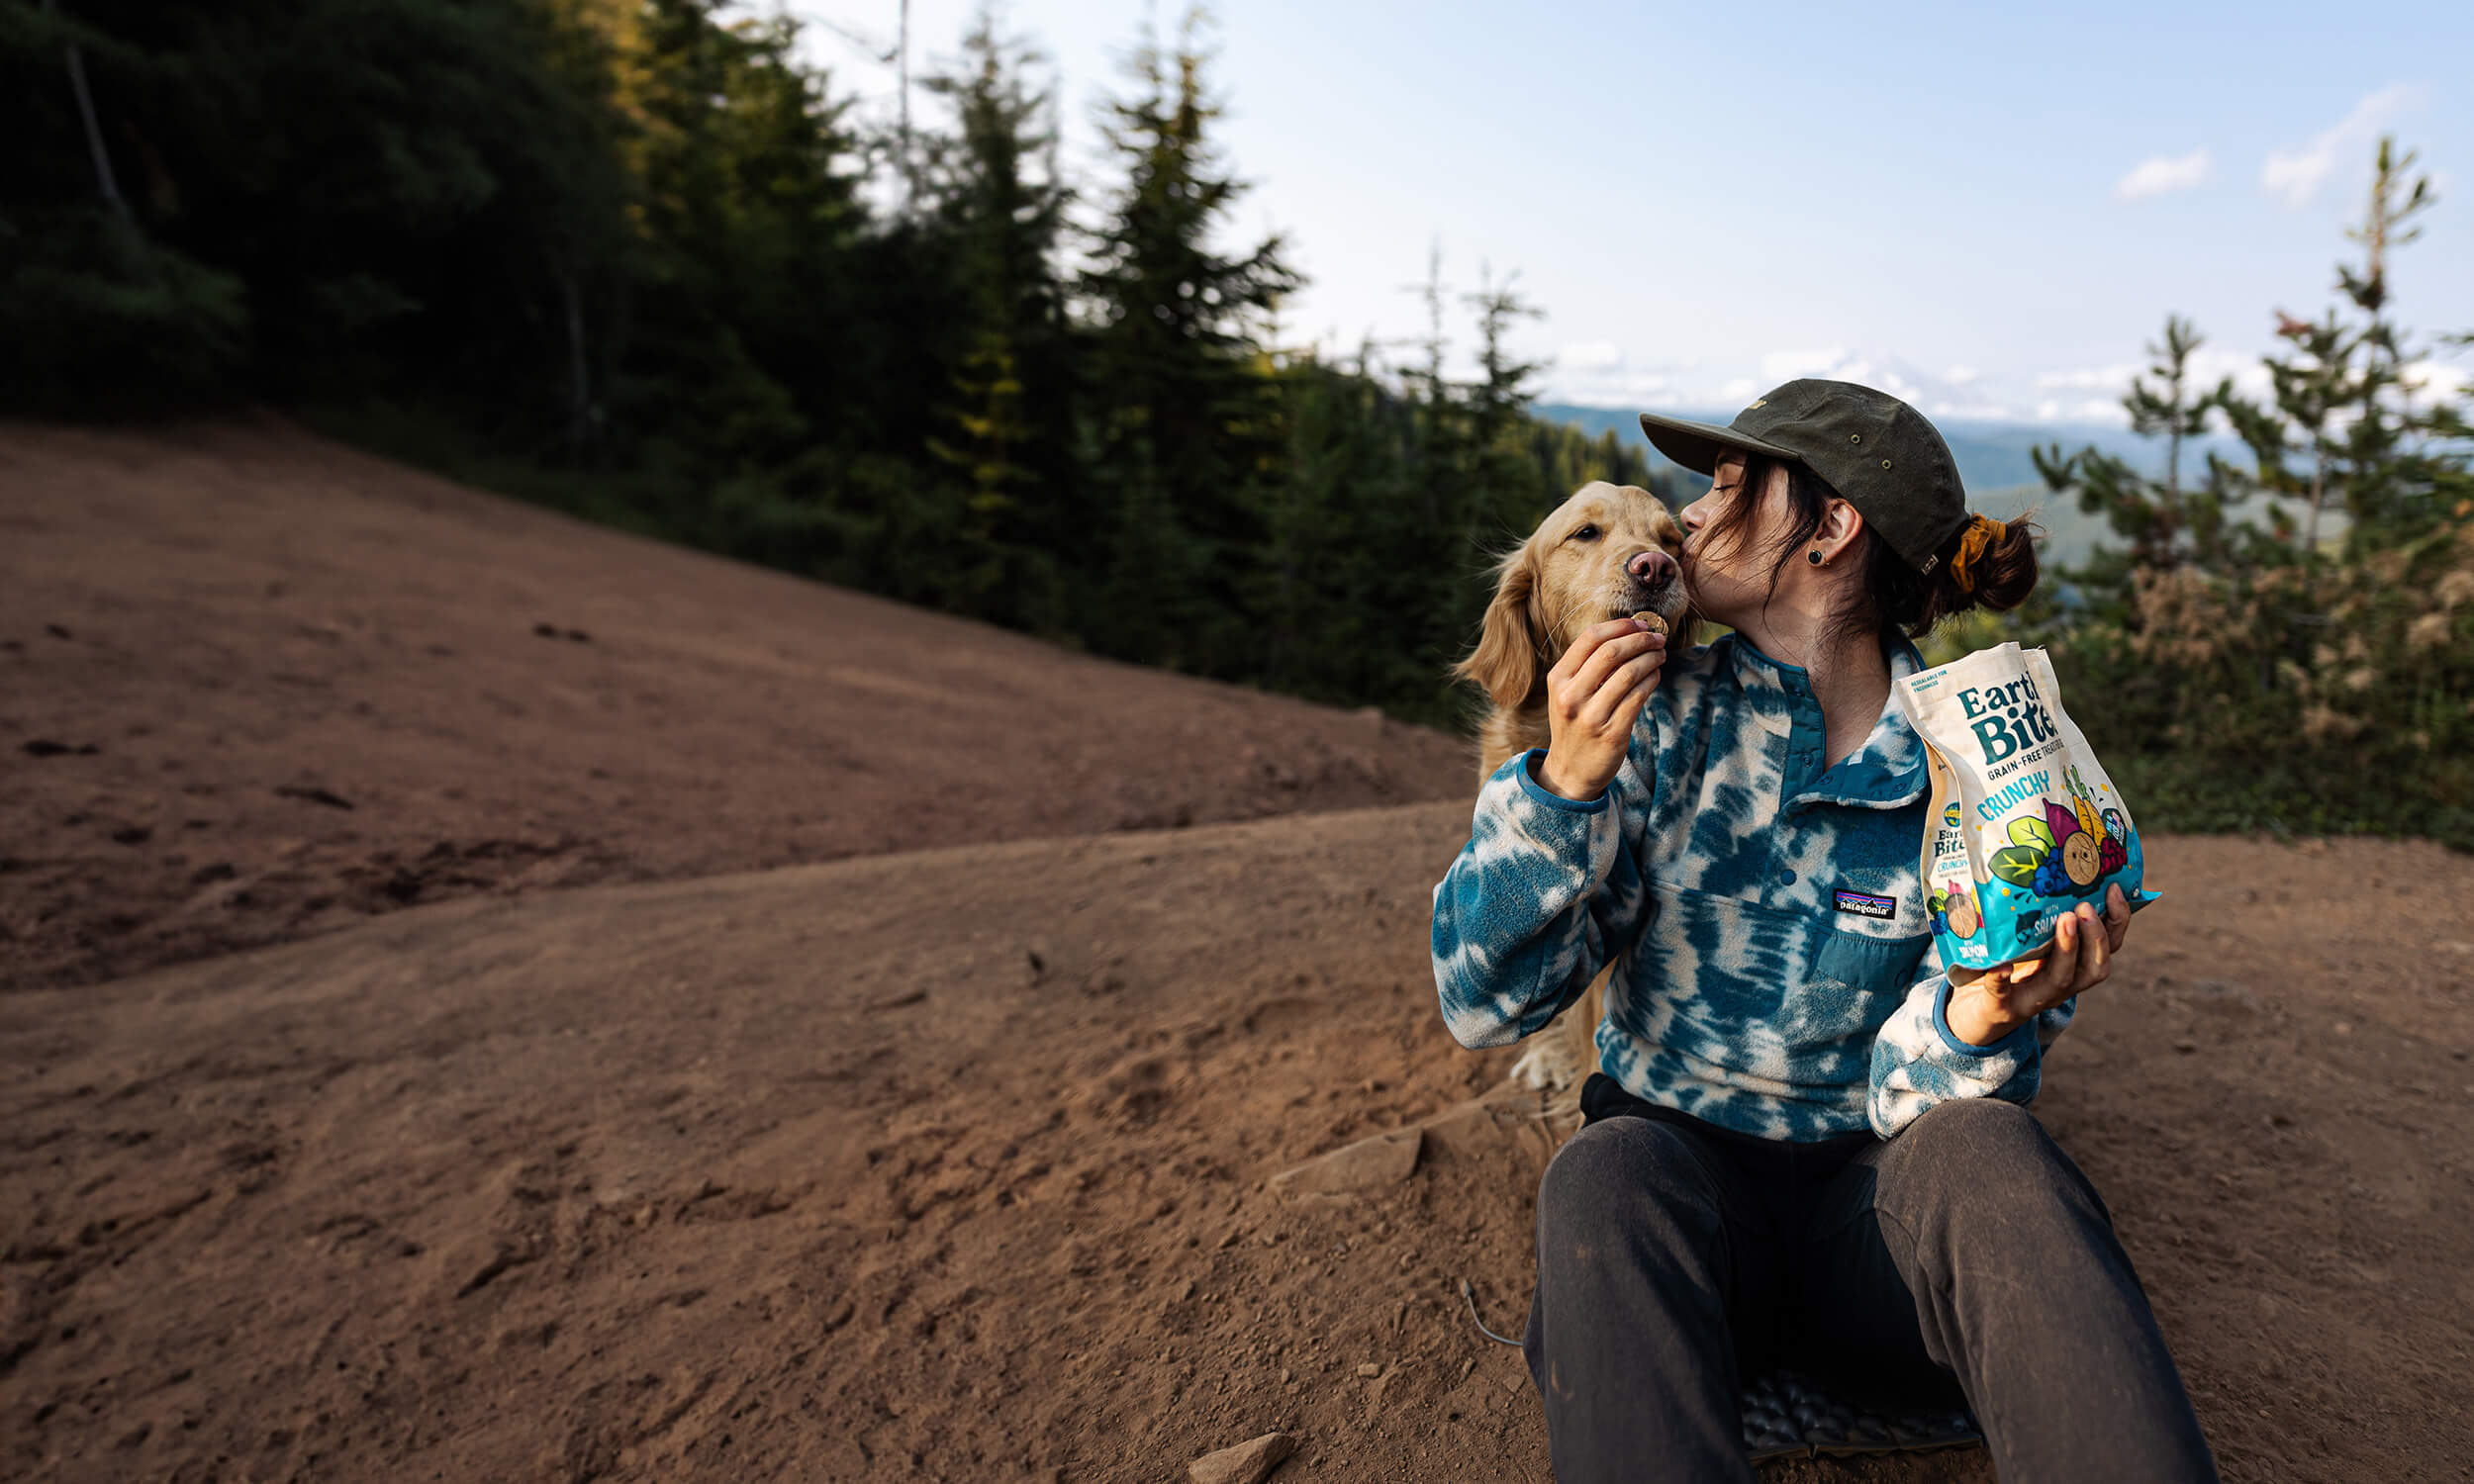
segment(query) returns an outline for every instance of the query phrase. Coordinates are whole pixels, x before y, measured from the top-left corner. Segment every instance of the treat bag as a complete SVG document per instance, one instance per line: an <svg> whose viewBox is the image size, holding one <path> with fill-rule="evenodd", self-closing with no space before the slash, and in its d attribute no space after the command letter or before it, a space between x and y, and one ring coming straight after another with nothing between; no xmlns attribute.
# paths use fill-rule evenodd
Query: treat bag
<svg viewBox="0 0 2474 1484"><path fill-rule="evenodd" d="M2109 886L2119 883L2134 911L2159 896L2143 888L2143 854L2130 811L2064 708L2046 652L2006 643L1895 683L1899 703L1925 745L1932 792L1920 863L1931 916L1945 965L1981 969L2038 954L2050 944L2056 920L2086 900L2102 911Z"/></svg>

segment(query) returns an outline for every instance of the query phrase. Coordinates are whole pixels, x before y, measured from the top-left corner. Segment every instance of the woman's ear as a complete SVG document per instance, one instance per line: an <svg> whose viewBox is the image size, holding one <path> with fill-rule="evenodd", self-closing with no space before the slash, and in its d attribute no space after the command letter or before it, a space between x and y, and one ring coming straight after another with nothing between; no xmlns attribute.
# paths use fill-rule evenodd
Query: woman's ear
<svg viewBox="0 0 2474 1484"><path fill-rule="evenodd" d="M1480 637L1473 652L1453 667L1454 676L1478 684L1499 706L1516 709L1528 703L1543 686L1542 646L1532 617L1537 585L1537 560L1531 543L1525 542L1498 564L1496 591L1485 611Z"/></svg>
<svg viewBox="0 0 2474 1484"><path fill-rule="evenodd" d="M1864 517L1845 499L1832 499L1824 511L1822 525L1815 535L1815 541L1834 554L1848 550L1865 528Z"/></svg>

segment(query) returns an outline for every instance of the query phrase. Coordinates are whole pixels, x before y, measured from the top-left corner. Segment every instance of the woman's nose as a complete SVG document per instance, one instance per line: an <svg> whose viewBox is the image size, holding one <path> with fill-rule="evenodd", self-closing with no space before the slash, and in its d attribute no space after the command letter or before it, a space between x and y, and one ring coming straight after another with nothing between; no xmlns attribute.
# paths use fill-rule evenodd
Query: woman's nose
<svg viewBox="0 0 2474 1484"><path fill-rule="evenodd" d="M1674 560L1662 550L1650 549L1636 554L1626 562L1626 570L1636 581L1653 588L1660 587L1672 580L1679 570Z"/></svg>

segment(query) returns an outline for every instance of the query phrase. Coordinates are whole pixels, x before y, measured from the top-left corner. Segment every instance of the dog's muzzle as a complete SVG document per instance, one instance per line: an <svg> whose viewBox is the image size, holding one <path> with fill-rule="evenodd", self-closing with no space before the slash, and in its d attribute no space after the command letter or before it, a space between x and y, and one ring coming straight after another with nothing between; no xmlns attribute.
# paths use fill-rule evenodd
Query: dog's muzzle
<svg viewBox="0 0 2474 1484"><path fill-rule="evenodd" d="M1670 619L1683 605L1680 567L1674 559L1662 550L1652 549L1636 554L1626 562L1625 569L1631 581L1631 592L1615 603L1611 616L1621 617L1649 609Z"/></svg>

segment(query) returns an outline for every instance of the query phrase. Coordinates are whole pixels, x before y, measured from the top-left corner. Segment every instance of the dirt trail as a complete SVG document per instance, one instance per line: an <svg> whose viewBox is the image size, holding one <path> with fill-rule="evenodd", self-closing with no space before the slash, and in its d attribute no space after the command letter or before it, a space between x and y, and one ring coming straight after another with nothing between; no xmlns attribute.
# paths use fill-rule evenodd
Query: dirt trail
<svg viewBox="0 0 2474 1484"><path fill-rule="evenodd" d="M1367 1135L1448 1115L1495 1088L1511 1053L1465 1054L1438 1024L1424 950L1429 892L1469 822L1454 744L1277 699L1074 659L1001 635L793 584L789 647L819 668L840 622L932 633L1107 680L1016 701L1060 747L1095 748L1095 772L1022 748L1015 772L915 755L1040 820L1071 795L1107 831L1129 788L1240 812L1341 787L1360 757L1394 788L1426 747L1443 801L991 845L973 809L927 800L949 846L703 878L544 890L582 860L370 903L246 919L295 942L80 983L107 956L176 958L221 941L164 930L80 949L26 906L31 876L97 934L119 902L160 903L144 847L63 850L0 878L0 914L50 956L0 1006L0 1472L25 1480L428 1477L1161 1480L1201 1452L1280 1427L1307 1439L1277 1480L1543 1480L1550 1470L1519 1356L1478 1337L1458 1305L1464 1275L1500 1329L1526 1304L1538 1139L1467 1111L1430 1134L1407 1180L1350 1204L1285 1198L1270 1176ZM2153 839L2152 872L2167 894L2052 1057L2039 1112L2105 1194L2231 1479L2424 1480L2464 1474L2474 1283L2474 861L2419 845ZM738 785L596 815L574 764L605 755L642 781L694 781L703 745L787 788L806 777L791 731L752 741L714 719L758 664L715 672L650 621L588 615L593 641L464 642L513 696L545 694L610 632L635 687L692 696L653 741L582 701L496 723L483 708L415 748L389 698L416 669L374 637L316 703L285 711L251 583L151 606L92 554L82 585L9 586L2 602L69 612L161 686L60 684L57 660L0 652L46 686L9 692L8 725L104 741L108 751L8 762L11 827L84 808L59 766L151 759L113 787L139 799L166 757L234 791L297 776L368 798L298 858L333 874L378 850L512 833L484 807L573 786L616 880L772 863L739 837L775 805ZM471 579L519 592L488 623L590 605L547 576L560 543L603 539L642 569L610 596L613 616L681 602L663 583L708 584L714 631L768 633L728 600L776 581L456 493L448 525L539 522L541 569ZM242 505L276 454L18 431L0 441L11 480L39 453L117 520L153 520L110 474ZM1142 783L1106 708L1143 696L1145 735L1233 737L1283 760L1327 749L1323 780L1255 793L1243 760L1178 758ZM1767 1480L1988 1481L1977 1450L1919 1459L1771 1465ZM57 557L112 537L59 499L0 507ZM254 801L214 816L220 848L287 859ZM302 526L283 557L310 572L351 543ZM374 566L352 611L421 613ZM292 517L423 525L337 498ZM221 684L179 679L188 645L228 649ZM868 724L820 704L814 724L860 745Z"/></svg>

